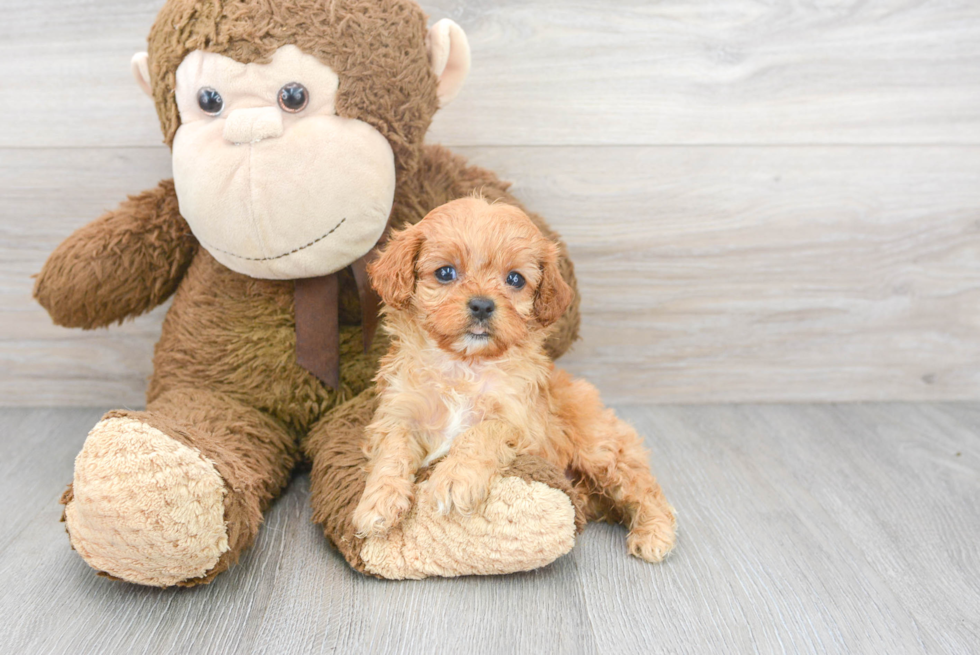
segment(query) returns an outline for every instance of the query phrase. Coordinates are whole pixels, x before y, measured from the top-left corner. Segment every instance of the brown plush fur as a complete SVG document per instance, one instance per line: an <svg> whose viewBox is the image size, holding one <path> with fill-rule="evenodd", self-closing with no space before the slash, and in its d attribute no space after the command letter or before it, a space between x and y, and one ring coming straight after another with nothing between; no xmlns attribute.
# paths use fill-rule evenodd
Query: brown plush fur
<svg viewBox="0 0 980 655"><path fill-rule="evenodd" d="M166 180L156 188L131 197L115 210L79 230L55 250L35 284L34 296L49 312L55 323L67 327L95 328L109 325L143 313L159 305L173 293L198 250L198 243L180 214L172 180Z"/></svg>
<svg viewBox="0 0 980 655"><path fill-rule="evenodd" d="M354 526L360 536L382 536L397 525L415 502L428 502L445 512L474 513L486 498L493 480L520 455L534 455L572 472L581 491L608 499L629 524L629 552L648 561L661 561L674 546L675 516L646 464L646 454L637 433L602 405L597 389L554 368L543 347L548 328L567 308L573 293L558 273L557 250L519 209L472 198L454 201L433 211L422 222L395 235L370 270L386 306L386 328L393 340L377 378L381 401L368 429L368 475L363 495L353 517ZM414 496L417 469L445 453L445 459L437 464L418 501ZM475 303L492 303L492 314L484 315ZM453 272L452 280L436 278L448 266ZM513 275L523 276L514 284L506 282Z"/></svg>
<svg viewBox="0 0 980 655"><path fill-rule="evenodd" d="M374 127L391 142L399 172L411 173L418 163L421 144L438 104L436 93L437 81L429 68L425 46L426 16L415 3L404 0L250 0L243 2L188 0L170 0L160 12L149 38L149 65L156 103L166 143L171 144L180 120L173 93L176 69L190 51L199 50L225 55L239 62L268 62L279 47L290 43L342 73L336 104L338 116L361 119Z"/></svg>
<svg viewBox="0 0 980 655"><path fill-rule="evenodd" d="M230 548L207 576L208 581L237 561L240 554L250 544L260 525L263 513L289 482L291 470L299 458L299 449L295 439L284 425L267 414L217 391L199 388L171 389L150 401L145 412L123 411L108 412L105 419L117 416L138 419L186 445L198 450L212 462L229 489L235 490L225 496L224 513Z"/></svg>
<svg viewBox="0 0 980 655"><path fill-rule="evenodd" d="M172 181L165 181L76 232L52 254L35 282L35 296L61 326L97 328L144 313L175 294L156 350L146 412L123 412L206 454L228 485L225 514L231 548L206 577L185 581L189 585L207 581L234 561L254 539L263 511L286 483L301 449L312 462L312 499L315 517L351 564L359 569L358 546L348 526L363 482L363 429L369 419L373 376L387 343L380 337L366 355L361 347L360 314L354 280L347 274L341 288L341 389L329 390L296 363L293 282L252 279L225 268L196 243L179 211ZM421 145L436 107L436 80L426 61L424 13L411 0L168 0L149 36L150 67L156 103L167 144L171 143L180 120L173 99L175 69L190 50L200 49L227 55L241 62L264 61L281 45L294 44L332 66L341 76L337 113L367 122L387 137L396 155L397 187L390 225L413 224L438 205L476 191L517 205L504 182L438 146ZM548 342L548 354L557 357L569 348L578 331L577 295ZM555 486L562 475L541 462L529 476ZM574 288L574 268L561 245L561 275ZM548 236L555 236L539 216L532 219Z"/></svg>

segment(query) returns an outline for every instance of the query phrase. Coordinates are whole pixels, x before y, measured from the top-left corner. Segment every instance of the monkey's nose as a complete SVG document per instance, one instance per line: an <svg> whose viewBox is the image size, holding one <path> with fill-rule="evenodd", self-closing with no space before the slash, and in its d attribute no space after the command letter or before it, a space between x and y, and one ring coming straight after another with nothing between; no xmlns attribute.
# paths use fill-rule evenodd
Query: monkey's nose
<svg viewBox="0 0 980 655"><path fill-rule="evenodd" d="M491 316L495 309L495 303L490 299L483 297L470 298L468 305L471 315L478 320L486 320Z"/></svg>
<svg viewBox="0 0 980 655"><path fill-rule="evenodd" d="M270 138L276 138L282 135L283 131L281 112L277 107L262 107L260 108L238 109L231 112L225 120L223 135L226 140L234 144L242 144L255 143Z"/></svg>

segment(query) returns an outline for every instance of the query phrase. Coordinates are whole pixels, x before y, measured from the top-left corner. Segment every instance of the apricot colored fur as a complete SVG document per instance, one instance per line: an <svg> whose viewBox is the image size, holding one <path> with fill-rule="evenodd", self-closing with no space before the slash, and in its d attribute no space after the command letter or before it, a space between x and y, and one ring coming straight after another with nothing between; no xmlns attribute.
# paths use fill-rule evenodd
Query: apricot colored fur
<svg viewBox="0 0 980 655"><path fill-rule="evenodd" d="M392 341L377 378L380 402L367 434L368 475L364 493L353 518L360 535L382 535L397 525L413 503L417 470L445 454L422 489L423 499L445 511L474 512L480 507L493 480L520 455L534 455L570 472L580 491L612 506L629 526L628 551L647 561L660 561L670 552L675 540L675 516L647 465L647 455L636 432L603 406L596 388L555 368L544 348L551 326L570 304L574 294L558 273L558 250L520 209L473 198L454 201L430 213L422 222L395 235L370 270L378 291L387 304L384 323ZM468 306L476 298L494 301L493 313L484 321ZM455 270L456 280L440 281L434 273L448 266ZM505 282L514 271L525 278L522 288Z"/></svg>

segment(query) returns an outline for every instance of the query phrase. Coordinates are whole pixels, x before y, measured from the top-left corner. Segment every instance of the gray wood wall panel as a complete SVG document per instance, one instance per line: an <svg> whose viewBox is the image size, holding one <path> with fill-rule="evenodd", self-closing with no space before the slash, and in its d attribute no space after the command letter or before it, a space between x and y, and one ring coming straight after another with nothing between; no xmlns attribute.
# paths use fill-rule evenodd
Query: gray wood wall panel
<svg viewBox="0 0 980 655"><path fill-rule="evenodd" d="M980 398L978 226L980 222L980 4L970 1L852 0L689 2L685 0L598 2L468 0L424 3L434 18L452 16L469 32L474 50L474 73L460 98L437 117L431 136L517 182L516 193L564 233L579 269L584 301L584 337L564 365L596 382L615 401L659 402ZM160 0L6 0L0 38L0 404L140 404L162 311L109 331L85 333L56 329L30 298L30 277L61 239L123 198L170 175L153 108L129 77L128 59L144 42Z"/></svg>
<svg viewBox="0 0 980 655"><path fill-rule="evenodd" d="M618 0L614 3L555 0L446 0L422 3L433 18L452 17L468 31L474 51L474 72L459 99L437 119L433 139L452 145L843 143L980 143L980 5L970 0L873 0L818 0L811 2L744 0ZM145 39L160 4L159 0L5 0L0 36L0 110L8 127L0 133L0 146L123 146L159 144L160 137L150 101L135 90L127 65L133 52L145 49ZM44 103L24 102L42 90Z"/></svg>
<svg viewBox="0 0 980 655"><path fill-rule="evenodd" d="M584 302L583 338L562 364L596 382L611 400L649 402L809 400L968 399L980 395L980 182L980 148L919 147L913 159L904 147L592 147L577 156L578 148L463 148L460 152L518 182L514 191L551 220L567 239L578 268ZM31 278L62 237L129 193L152 185L169 170L164 148L0 150L0 257L0 313L4 332L0 345L0 397L5 404L140 404L163 311L110 330L87 332L57 328L30 297Z"/></svg>

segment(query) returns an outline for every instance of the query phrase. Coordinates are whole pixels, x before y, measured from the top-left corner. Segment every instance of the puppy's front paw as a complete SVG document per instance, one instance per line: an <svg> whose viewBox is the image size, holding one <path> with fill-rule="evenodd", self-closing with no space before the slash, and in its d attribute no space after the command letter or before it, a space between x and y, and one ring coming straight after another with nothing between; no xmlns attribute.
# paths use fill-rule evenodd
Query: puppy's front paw
<svg viewBox="0 0 980 655"><path fill-rule="evenodd" d="M665 516L660 520L648 522L641 526L634 527L630 532L627 538L627 544L630 554L651 563L661 562L672 550L676 541L676 521L672 515Z"/></svg>
<svg viewBox="0 0 980 655"><path fill-rule="evenodd" d="M365 492L353 515L353 521L357 537L364 538L375 536L383 536L399 524L412 505L412 495L390 485L386 485L375 490Z"/></svg>
<svg viewBox="0 0 980 655"><path fill-rule="evenodd" d="M427 502L441 514L448 514L454 509L464 515L472 515L487 498L492 478L489 474L473 469L443 464L437 467L425 485L425 495Z"/></svg>

